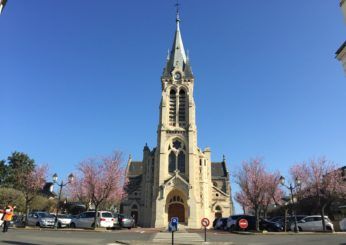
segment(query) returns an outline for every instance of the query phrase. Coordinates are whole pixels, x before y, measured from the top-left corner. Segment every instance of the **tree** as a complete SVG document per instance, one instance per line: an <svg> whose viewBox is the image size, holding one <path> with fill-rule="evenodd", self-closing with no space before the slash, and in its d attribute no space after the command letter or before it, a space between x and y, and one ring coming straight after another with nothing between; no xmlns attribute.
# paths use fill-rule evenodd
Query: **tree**
<svg viewBox="0 0 346 245"><path fill-rule="evenodd" d="M261 205L264 199L264 194L266 186L265 177L266 179L266 173L264 169L264 165L260 158L255 158L257 159L252 159L248 162L244 161L241 168L235 175L235 181L239 186L241 190L243 197L245 196L247 200L248 205L255 210L256 230L259 231L259 216Z"/></svg>
<svg viewBox="0 0 346 245"><path fill-rule="evenodd" d="M252 208L251 204L246 195L242 190L241 192L237 192L235 195L235 199L242 207L244 215L245 214L249 211L248 210Z"/></svg>
<svg viewBox="0 0 346 245"><path fill-rule="evenodd" d="M25 200L24 195L21 191L11 188L0 188L0 210L8 205L15 205L16 207L16 211L23 211L25 206Z"/></svg>
<svg viewBox="0 0 346 245"><path fill-rule="evenodd" d="M20 190L23 192L25 199L25 211L27 215L28 213L30 204L33 202L34 198L40 194L45 182L48 168L45 164L41 166L37 166L30 172L23 176L22 177L21 183L22 185Z"/></svg>
<svg viewBox="0 0 346 245"><path fill-rule="evenodd" d="M6 175L7 169L7 165L5 163L7 162L4 160L0 160L0 184L1 186L4 182Z"/></svg>
<svg viewBox="0 0 346 245"><path fill-rule="evenodd" d="M325 218L324 220L325 212L325 208L333 202L338 199L346 197L346 182L343 176L342 170L336 166L333 162L327 160L323 157L316 160L310 160L308 163L304 162L294 165L291 169L291 174L293 179L297 178L301 180L301 187L297 194L304 198L310 198L315 200L320 210L321 218L322 220L323 230L326 231Z"/></svg>
<svg viewBox="0 0 346 245"><path fill-rule="evenodd" d="M14 151L12 155L8 157L8 164L6 168L6 173L4 183L6 186L14 188L21 190L23 187L24 189L26 184L25 181L27 175L31 173L34 169L35 168L35 164L34 160L30 158L27 154Z"/></svg>
<svg viewBox="0 0 346 245"><path fill-rule="evenodd" d="M276 173L265 173L265 184L262 203L261 204L261 208L264 214L264 218L267 218L267 213L269 205L280 205L282 201L283 193L279 186L280 173L278 172L274 172Z"/></svg>
<svg viewBox="0 0 346 245"><path fill-rule="evenodd" d="M121 165L122 161L122 156L120 152L115 152L112 155L100 158L93 158L83 161L78 166L79 175L78 173L75 179L79 179L79 186L72 185L70 194L76 198L86 199L90 200L95 207L95 215L93 228L95 228L96 224L96 218L99 207L106 202L110 201L115 202L119 201L122 197L123 192L124 174L124 169Z"/></svg>

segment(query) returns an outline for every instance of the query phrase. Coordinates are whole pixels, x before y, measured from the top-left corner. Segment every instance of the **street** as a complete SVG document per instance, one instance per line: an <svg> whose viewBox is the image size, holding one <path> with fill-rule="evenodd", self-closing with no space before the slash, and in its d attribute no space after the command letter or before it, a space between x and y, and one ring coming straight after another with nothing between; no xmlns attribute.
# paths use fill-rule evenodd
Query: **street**
<svg viewBox="0 0 346 245"><path fill-rule="evenodd" d="M110 245L121 244L171 244L171 233L161 232L151 229L138 229L109 231L84 231L58 230L44 229L40 230L30 229L10 229L8 233L1 233L0 238L0 244L33 245L55 245L94 244ZM251 245L278 244L283 245L287 244L322 245L346 245L346 233L322 234L271 234L249 235L232 234L225 232L217 232L212 230L207 233L207 244L223 244L246 245ZM199 230L184 232L178 232L174 234L176 240L175 244L205 244L203 231Z"/></svg>

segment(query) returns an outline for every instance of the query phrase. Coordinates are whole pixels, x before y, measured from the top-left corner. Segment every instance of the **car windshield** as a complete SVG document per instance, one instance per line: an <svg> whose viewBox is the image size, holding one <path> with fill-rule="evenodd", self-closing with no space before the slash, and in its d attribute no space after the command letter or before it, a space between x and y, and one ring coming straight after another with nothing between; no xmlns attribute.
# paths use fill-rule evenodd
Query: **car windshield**
<svg viewBox="0 0 346 245"><path fill-rule="evenodd" d="M41 212L43 213L37 213L37 214L40 218L44 218L49 217L49 218L54 217L48 213Z"/></svg>
<svg viewBox="0 0 346 245"><path fill-rule="evenodd" d="M66 219L71 218L67 215L60 215L62 214L58 215L58 218Z"/></svg>
<svg viewBox="0 0 346 245"><path fill-rule="evenodd" d="M112 218L113 217L111 213L107 212L103 212L105 213L101 213L101 217L110 218Z"/></svg>

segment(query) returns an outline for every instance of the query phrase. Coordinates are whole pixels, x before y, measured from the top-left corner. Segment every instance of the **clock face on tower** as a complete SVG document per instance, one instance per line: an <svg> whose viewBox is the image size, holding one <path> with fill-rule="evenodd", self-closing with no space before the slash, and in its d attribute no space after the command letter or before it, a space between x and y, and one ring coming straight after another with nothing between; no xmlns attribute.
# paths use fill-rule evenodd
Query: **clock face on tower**
<svg viewBox="0 0 346 245"><path fill-rule="evenodd" d="M182 77L180 72L176 72L174 75L174 79L176 80L180 80L181 78Z"/></svg>

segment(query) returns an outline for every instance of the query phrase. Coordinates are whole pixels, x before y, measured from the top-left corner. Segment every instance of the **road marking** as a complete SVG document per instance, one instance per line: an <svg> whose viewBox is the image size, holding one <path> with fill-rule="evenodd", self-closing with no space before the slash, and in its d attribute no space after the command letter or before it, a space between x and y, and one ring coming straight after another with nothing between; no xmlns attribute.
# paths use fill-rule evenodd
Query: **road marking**
<svg viewBox="0 0 346 245"><path fill-rule="evenodd" d="M202 242L204 241L200 235L196 233L182 233L176 232L178 233L174 233L174 241L181 244L185 243L196 242ZM172 236L172 234L167 232L163 232L165 233L157 233L153 240L153 242L161 242L159 243L168 242L166 243L171 242Z"/></svg>

